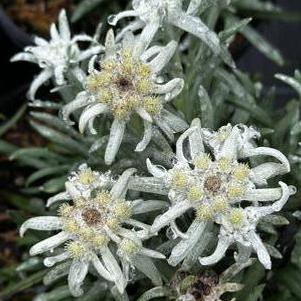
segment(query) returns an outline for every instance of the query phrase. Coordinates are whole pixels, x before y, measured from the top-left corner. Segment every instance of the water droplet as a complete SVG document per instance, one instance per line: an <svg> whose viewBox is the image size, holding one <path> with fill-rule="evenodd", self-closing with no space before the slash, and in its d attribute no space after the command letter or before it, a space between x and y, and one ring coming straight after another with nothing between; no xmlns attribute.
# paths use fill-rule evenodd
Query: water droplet
<svg viewBox="0 0 301 301"><path fill-rule="evenodd" d="M107 21L110 25L115 26L116 25L118 20L117 21L117 16L115 15L110 15L109 17L108 15Z"/></svg>

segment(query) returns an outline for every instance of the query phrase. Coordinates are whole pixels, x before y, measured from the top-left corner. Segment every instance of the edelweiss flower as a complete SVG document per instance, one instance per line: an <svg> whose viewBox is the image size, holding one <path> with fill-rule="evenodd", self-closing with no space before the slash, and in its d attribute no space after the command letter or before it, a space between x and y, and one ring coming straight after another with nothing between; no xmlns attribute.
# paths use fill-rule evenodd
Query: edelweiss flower
<svg viewBox="0 0 301 301"><path fill-rule="evenodd" d="M186 12L182 8L183 0L133 0L132 3L133 10L125 11L115 15L113 15L108 18L108 22L112 25L116 25L119 20L126 17L135 17L139 18L123 29L121 35L127 31L134 31L143 28L141 35L142 39L150 42L163 22L169 23L181 29L194 35L202 40L211 48L213 52L217 54L220 52L221 48L220 42L218 36L203 23L200 18L193 16L198 10L199 6L201 5L201 1L192 1Z"/></svg>
<svg viewBox="0 0 301 301"><path fill-rule="evenodd" d="M177 43L173 41L166 46L154 46L147 49L143 49L140 53L142 41L134 39L134 36L130 34L123 40L122 45L116 45L113 31L109 31L107 35L105 46L106 50L105 55L100 62L100 71L96 70L93 66L90 66L90 73L86 79L86 89L78 94L75 100L65 106L62 111L63 119L69 122L69 117L72 112L82 107L86 107L79 119L79 128L82 133L88 124L91 133L95 134L96 132L93 126L94 119L101 114L111 114L114 120L111 127L109 139L105 155L105 161L108 165L112 163L118 151L123 138L127 122L129 121L133 113L137 113L144 120L144 135L142 141L136 146L136 151L143 151L150 141L152 136L152 122L156 123L169 138L173 140L173 133L181 131L187 128L187 124L180 118L165 109L164 104L170 101L180 93L183 87L183 80L179 78L174 79L164 84L163 85L159 74L171 58L176 48Z"/></svg>
<svg viewBox="0 0 301 301"><path fill-rule="evenodd" d="M214 264L222 258L231 244L236 243L238 246L239 253L236 259L238 261L243 261L250 256L253 249L256 252L259 260L266 269L271 269L271 261L270 256L260 237L256 232L256 227L261 218L281 210L286 203L290 195L295 194L295 188L292 186L288 186L282 182L279 183L282 189L282 196L280 200L268 206L251 206L244 208L236 208L232 209L225 215L221 217L219 222L221 226L218 243L215 251L211 256L199 258L200 263L204 265Z"/></svg>
<svg viewBox="0 0 301 301"><path fill-rule="evenodd" d="M85 183L87 179L92 184L90 196L78 195L72 199L72 204L65 203L59 207L59 216L48 216L34 217L24 222L19 231L22 237L27 229L44 230L62 230L59 233L38 243L31 247L30 254L35 255L49 251L54 253L54 249L64 244L65 250L59 249L56 255L45 258L44 263L48 268L57 263L68 259L72 260L68 277L70 292L76 297L83 293L81 286L88 272L89 266L92 265L99 275L105 279L114 283L120 292L123 293L129 277L130 266L136 267L150 277L156 285L161 285L160 275L150 258L164 258L163 254L143 247L142 241L148 237L149 226L130 218L136 211L137 207L139 213L149 211L152 203L138 201L130 202L125 199L129 178L136 170L130 169L123 173L113 186L111 190L103 189L94 186L89 173L87 177L82 175ZM119 266L116 256L122 264L123 269Z"/></svg>
<svg viewBox="0 0 301 301"><path fill-rule="evenodd" d="M85 50L81 51L78 45L78 42L95 42L93 38L83 34L74 36L72 39L65 9L60 12L58 23L59 27L59 32L57 29L56 25L52 23L50 30L51 39L49 42L40 37L35 37L35 44L38 46L32 46L26 47L24 52L16 54L11 60L12 62L21 61L26 61L38 64L43 70L34 80L31 85L28 94L30 100L35 100L35 95L40 86L52 77L54 77L57 85L61 85L65 84L65 75L67 71L72 73L80 82L83 80L83 71L78 67L78 63L98 53L102 50L102 46L98 45L93 46Z"/></svg>
<svg viewBox="0 0 301 301"><path fill-rule="evenodd" d="M274 149L266 147L256 147L254 139L259 137L259 133L251 127L240 125L222 127L216 132L201 128L199 119L195 119L190 127L177 141L177 162L171 170L166 170L154 165L148 159L147 163L149 171L156 177L162 179L162 185L169 189L168 195L171 202L171 207L167 212L155 219L151 231L155 233L165 226L170 225L175 235L182 238L181 242L173 249L169 260L169 264L176 265L186 257L192 250L200 239L206 228L213 222L218 223L242 205L251 202L257 206L259 211L262 211L259 202L269 202L278 200L283 206L293 191L293 187L288 188L284 183L280 183L280 188L260 188L267 184L267 180L272 177L289 172L290 168L288 160L282 153ZM186 233L182 233L177 227L175 220L190 209L194 209L196 217ZM267 162L251 168L247 160L255 156L270 156L281 162ZM211 155L205 152L205 148L211 150ZM188 139L187 148L182 145ZM234 234L232 238L237 239Z"/></svg>
<svg viewBox="0 0 301 301"><path fill-rule="evenodd" d="M191 274L187 272L181 271L176 276L174 280L171 285L174 289L179 297L175 301L194 301L198 300L207 301L221 301L221 296L226 293L231 292L236 292L240 290L244 287L242 284L231 282L229 281L233 278L238 274L244 269L248 267L252 264L254 260L250 259L245 262L240 264L236 263L229 267L229 268L219 275L209 271L201 272L196 275Z"/></svg>

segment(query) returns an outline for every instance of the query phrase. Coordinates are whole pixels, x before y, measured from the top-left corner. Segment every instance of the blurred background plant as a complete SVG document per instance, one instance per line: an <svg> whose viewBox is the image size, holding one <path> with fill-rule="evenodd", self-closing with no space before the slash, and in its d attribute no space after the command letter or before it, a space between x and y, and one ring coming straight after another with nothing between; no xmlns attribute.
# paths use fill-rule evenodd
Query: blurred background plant
<svg viewBox="0 0 301 301"><path fill-rule="evenodd" d="M44 234L34 232L20 240L16 229L29 216L50 214L44 207L46 198L62 190L67 174L83 161L100 170L106 169L102 159L109 126L104 122L98 125L100 139L96 142L89 136L84 137L71 127L67 127L56 115L61 104L58 100L65 95L54 94L49 95L46 90L41 92L49 102L44 103L44 111L29 112L24 96L36 70L23 63L12 65L8 63L10 56L32 42L32 33L47 37L49 25L55 21L61 8L66 8L71 18L73 31L93 34L99 20L103 22L101 38L109 27L105 21L109 15L124 10L129 3L123 0L55 0L51 1L41 0L30 1L22 0L8 1L2 0L0 43L8 45L1 59L2 72L0 94L2 124L0 128L0 181L0 228L0 300L72 300L64 278L64 264L50 270L44 268L39 257L28 258L28 247L43 238ZM301 60L296 32L300 33L301 7L299 1L290 1L290 9L281 3L285 1L233 0L229 6L222 0L204 0L199 13L203 21L218 33L222 42L229 46L230 51L239 68L231 69L209 52L206 45L182 34L182 52L175 56L170 72L185 75L185 87L171 108L180 110L189 122L195 117L201 117L203 127L217 128L229 122L252 124L261 129L263 144L277 148L290 158L293 170L284 181L299 187L301 182L301 122L300 118L301 76L299 71L293 72L293 68L299 68ZM301 217L300 192L291 199L282 218L277 220L273 226L262 224L261 227L275 248L271 246L270 253L275 258L272 272L267 272L257 263L234 278L246 287L235 295L238 301L254 301L258 300L275 301L281 300L296 301L301 299ZM131 144L137 143L140 126L134 122L118 157L118 161L112 167L112 171L117 174L126 166L136 166L143 172L145 159L155 152L157 161L168 165L168 156L173 150L158 139L154 140L147 152L133 154ZM154 297L161 297L165 300L174 300L173 277L175 270L163 264L160 270L165 277L166 286L153 289L150 282L143 280L140 274L134 274L128 293L130 300L149 300ZM92 276L86 284L87 294L79 300L127 300L125 296L121 296L114 290L110 291L105 283L96 282ZM176 35L176 29L169 28L159 34L160 41L167 42ZM205 300L204 280L200 280L197 288L200 300ZM226 268L221 264L215 273L220 273ZM284 54L273 45L273 40L282 49ZM275 37L275 28L284 33ZM185 47L186 42L190 43L189 48ZM274 78L271 72L278 73ZM194 277L201 277L194 272ZM164 252L164 244L160 251Z"/></svg>

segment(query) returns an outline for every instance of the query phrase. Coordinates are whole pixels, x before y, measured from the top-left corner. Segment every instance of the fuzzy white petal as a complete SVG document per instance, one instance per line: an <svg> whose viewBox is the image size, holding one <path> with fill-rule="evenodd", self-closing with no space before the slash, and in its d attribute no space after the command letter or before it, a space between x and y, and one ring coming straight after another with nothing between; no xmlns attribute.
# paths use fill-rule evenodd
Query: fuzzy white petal
<svg viewBox="0 0 301 301"><path fill-rule="evenodd" d="M30 248L29 252L31 256L33 256L51 250L65 242L69 239L69 234L63 231L51 237L41 241L42 242L39 242Z"/></svg>
<svg viewBox="0 0 301 301"><path fill-rule="evenodd" d="M99 115L104 113L107 112L108 108L107 105L101 104L102 103L97 103L97 104L89 106L84 110L80 117L79 122L79 130L82 134L83 133L90 119L94 118Z"/></svg>
<svg viewBox="0 0 301 301"><path fill-rule="evenodd" d="M177 203L171 207L170 207L168 211L161 215L156 218L151 228L151 233L156 233L162 228L166 226L171 222L191 208L191 204L187 201L183 201Z"/></svg>
<svg viewBox="0 0 301 301"><path fill-rule="evenodd" d="M121 12L115 15L110 15L108 18L108 23L113 26L117 26L116 25L119 21L121 19L129 17L137 17L138 15L138 13L136 11L132 10L127 10L122 12Z"/></svg>
<svg viewBox="0 0 301 301"><path fill-rule="evenodd" d="M134 203L134 207L132 209L133 214L141 214L149 212L154 211L165 209L168 207L168 203L164 201L158 200L146 200L148 201L141 200L137 200L132 203Z"/></svg>
<svg viewBox="0 0 301 301"><path fill-rule="evenodd" d="M52 197L47 200L46 207L50 207L53 204L59 201L71 200L69 199L71 199L70 195L66 192L62 192Z"/></svg>
<svg viewBox="0 0 301 301"><path fill-rule="evenodd" d="M246 192L243 197L243 200L255 202L266 202L278 200L281 197L282 193L282 189L280 188L268 188L264 189L251 189Z"/></svg>
<svg viewBox="0 0 301 301"><path fill-rule="evenodd" d="M63 223L61 218L54 216L41 216L37 217L34 217L29 219L22 224L20 228L20 236L22 237L27 230L30 229L46 231L56 230L60 230L62 227Z"/></svg>
<svg viewBox="0 0 301 301"><path fill-rule="evenodd" d="M137 113L142 119L147 121L151 123L152 122L152 118L151 116L145 109L141 108L137 108L136 111Z"/></svg>
<svg viewBox="0 0 301 301"><path fill-rule="evenodd" d="M154 22L147 23L144 27L139 37L139 39L134 48L133 55L136 57L140 58L141 54L145 51L153 39L160 26L160 24L159 20L154 20Z"/></svg>
<svg viewBox="0 0 301 301"><path fill-rule="evenodd" d="M159 166L152 164L152 163L149 158L146 161L147 168L150 173L155 177L160 178L165 178L167 174L167 172L164 167Z"/></svg>
<svg viewBox="0 0 301 301"><path fill-rule="evenodd" d="M89 96L87 92L83 91L83 92L78 93L75 99L69 103L65 105L62 109L62 112L61 112L63 120L69 124L73 124L70 119L69 117L72 113L78 109L87 105L90 101Z"/></svg>
<svg viewBox="0 0 301 301"><path fill-rule="evenodd" d="M163 109L161 112L161 119L172 129L174 133L184 132L188 127L188 125L186 121L182 118L175 114L170 112L167 110Z"/></svg>
<svg viewBox="0 0 301 301"><path fill-rule="evenodd" d="M102 277L110 281L114 281L114 279L113 275L109 273L109 272L104 266L101 262L97 255L96 254L92 254L91 257L91 261L94 267L101 277Z"/></svg>
<svg viewBox="0 0 301 301"><path fill-rule="evenodd" d="M176 41L172 41L168 43L161 51L149 64L150 67L154 73L159 73L168 63L176 50L177 46L178 45Z"/></svg>
<svg viewBox="0 0 301 301"><path fill-rule="evenodd" d="M62 9L59 15L59 31L62 38L64 40L67 42L68 41L70 41L71 37L71 35L69 25L67 18L65 9Z"/></svg>
<svg viewBox="0 0 301 301"><path fill-rule="evenodd" d="M29 53L22 52L20 53L19 53L13 56L10 60L10 62L25 61L31 62L32 63L36 63L37 61L34 55L33 55Z"/></svg>
<svg viewBox="0 0 301 301"><path fill-rule="evenodd" d="M64 252L60 254L55 256L47 257L45 258L43 262L45 266L50 267L54 266L57 263L65 260L69 258L69 254L68 252Z"/></svg>
<svg viewBox="0 0 301 301"><path fill-rule="evenodd" d="M82 261L73 261L70 267L68 278L68 281L69 289L71 293L74 297L78 297L82 295L84 293L81 287L88 272L89 263Z"/></svg>
<svg viewBox="0 0 301 301"><path fill-rule="evenodd" d="M176 146L176 155L179 160L179 161L183 162L187 162L187 160L184 154L183 147L184 140L190 135L198 128L194 127L191 127L180 136L177 141Z"/></svg>
<svg viewBox="0 0 301 301"><path fill-rule="evenodd" d="M190 225L190 226L185 235L189 238L187 239L183 239L174 247L168 260L168 263L173 266L175 266L179 264L187 255L194 247L197 242L202 235L207 225L207 222L200 222L196 220Z"/></svg>
<svg viewBox="0 0 301 301"><path fill-rule="evenodd" d="M147 121L148 120L144 120L144 134L142 139L137 145L135 149L136 152L140 152L144 150L150 142L152 137L152 123Z"/></svg>
<svg viewBox="0 0 301 301"><path fill-rule="evenodd" d="M52 75L52 71L49 69L45 69L38 75L37 75L31 84L30 88L27 95L29 99L30 100L34 101L35 99L35 95L38 89L46 82L50 79Z"/></svg>
<svg viewBox="0 0 301 301"><path fill-rule="evenodd" d="M199 262L203 265L210 265L214 264L220 260L221 260L228 248L232 242L232 239L231 239L227 237L220 236L218 242L218 243L214 252L212 255L205 257L201 257L199 258Z"/></svg>
<svg viewBox="0 0 301 301"><path fill-rule="evenodd" d="M197 118L191 121L191 127L195 127L196 129L189 135L188 140L189 138L190 154L192 159L195 159L200 153L204 152L204 146L202 136L201 127L201 123L200 119Z"/></svg>
<svg viewBox="0 0 301 301"><path fill-rule="evenodd" d="M105 265L108 270L112 275L114 279L116 286L121 294L124 292L127 282L118 263L113 255L109 249L110 248L105 248L101 250L101 255Z"/></svg>
<svg viewBox="0 0 301 301"><path fill-rule="evenodd" d="M150 249L144 248L142 247L139 251L140 254L148 257L159 259L164 259L166 258L165 255L161 254L161 253Z"/></svg>
<svg viewBox="0 0 301 301"><path fill-rule="evenodd" d="M208 45L215 54L219 54L221 50L220 43L219 39L215 32L211 31L199 18L191 16L183 12L180 12L177 14L170 15L169 20L172 23L176 26L196 36L202 40L202 41Z"/></svg>
<svg viewBox="0 0 301 301"><path fill-rule="evenodd" d="M112 164L119 149L123 138L126 126L126 122L116 119L114 119L110 131L109 141L108 142L105 153L105 163L108 165Z"/></svg>
<svg viewBox="0 0 301 301"><path fill-rule="evenodd" d="M130 177L136 172L136 169L134 168L130 168L123 172L123 173L119 178L114 185L111 190L111 194L113 198L120 198L124 196L128 188L128 185Z"/></svg>
<svg viewBox="0 0 301 301"><path fill-rule="evenodd" d="M260 238L254 231L251 231L246 235L248 240L252 245L253 248L257 254L259 260L266 269L271 269L271 260L270 256L261 239Z"/></svg>

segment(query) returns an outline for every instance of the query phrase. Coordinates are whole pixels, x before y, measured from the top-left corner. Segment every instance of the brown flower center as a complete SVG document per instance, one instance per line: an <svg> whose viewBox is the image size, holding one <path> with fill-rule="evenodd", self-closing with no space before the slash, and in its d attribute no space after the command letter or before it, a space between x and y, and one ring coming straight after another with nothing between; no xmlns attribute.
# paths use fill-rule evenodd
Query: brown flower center
<svg viewBox="0 0 301 301"><path fill-rule="evenodd" d="M220 190L221 186L222 183L220 178L217 176L210 176L205 179L204 186L207 190L213 193L217 193Z"/></svg>
<svg viewBox="0 0 301 301"><path fill-rule="evenodd" d="M88 226L92 226L97 224L101 222L102 216L100 212L98 210L94 209L87 209L83 211L81 215L85 222Z"/></svg>
<svg viewBox="0 0 301 301"><path fill-rule="evenodd" d="M122 77L117 79L116 84L118 88L121 92L126 92L132 89L133 87L133 86L132 82L128 79L124 77Z"/></svg>

